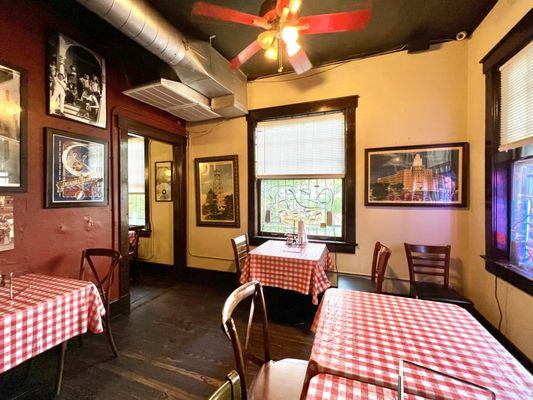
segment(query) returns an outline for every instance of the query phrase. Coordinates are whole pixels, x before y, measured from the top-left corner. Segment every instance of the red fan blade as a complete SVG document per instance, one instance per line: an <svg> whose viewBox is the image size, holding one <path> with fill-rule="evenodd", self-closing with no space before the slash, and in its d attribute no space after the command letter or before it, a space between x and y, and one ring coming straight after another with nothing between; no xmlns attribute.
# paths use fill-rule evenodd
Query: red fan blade
<svg viewBox="0 0 533 400"><path fill-rule="evenodd" d="M304 27L300 31L301 34L313 34L328 33L350 31L358 31L366 28L371 18L371 8L367 9L348 12L342 12L338 13L317 15L301 17L298 21L299 25Z"/></svg>
<svg viewBox="0 0 533 400"><path fill-rule="evenodd" d="M296 74L301 74L311 69L312 65L309 59L303 49L300 49L297 53L292 56L288 56L289 61L293 68Z"/></svg>
<svg viewBox="0 0 533 400"><path fill-rule="evenodd" d="M276 9L278 16L281 16L283 8L288 7L290 2L290 0L277 0L276 7Z"/></svg>
<svg viewBox="0 0 533 400"><path fill-rule="evenodd" d="M258 52L262 49L258 40L255 40L230 61L230 65L232 68L237 69L243 64L247 61Z"/></svg>
<svg viewBox="0 0 533 400"><path fill-rule="evenodd" d="M217 20L237 23L251 26L255 26L265 28L270 26L266 19L255 15L244 13L236 10L200 1L193 4L191 14L197 16L209 18Z"/></svg>

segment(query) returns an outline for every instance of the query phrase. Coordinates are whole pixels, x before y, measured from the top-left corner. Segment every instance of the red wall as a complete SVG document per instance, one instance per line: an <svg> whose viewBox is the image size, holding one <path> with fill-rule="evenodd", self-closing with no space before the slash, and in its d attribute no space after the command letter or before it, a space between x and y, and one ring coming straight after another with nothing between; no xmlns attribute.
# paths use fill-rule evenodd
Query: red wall
<svg viewBox="0 0 533 400"><path fill-rule="evenodd" d="M182 122L166 113L124 96L121 92L129 87L128 81L131 76L145 75L144 64L151 68L159 62L150 55L142 52L130 53L136 50L122 35L114 32L104 41L89 32L80 32L70 20L50 14L43 5L29 0L0 0L0 59L25 69L28 77L28 192L14 195L15 215L15 250L0 252L0 272L36 272L61 276L77 277L81 250L88 247L118 247L118 140L117 115L122 114L156 127L183 135ZM50 127L109 140L110 150L110 206L55 209L44 209L44 127ZM46 45L49 32L59 31L102 55L106 61L107 85L107 130L50 116L46 112ZM91 227L85 219L90 219L95 224Z"/></svg>

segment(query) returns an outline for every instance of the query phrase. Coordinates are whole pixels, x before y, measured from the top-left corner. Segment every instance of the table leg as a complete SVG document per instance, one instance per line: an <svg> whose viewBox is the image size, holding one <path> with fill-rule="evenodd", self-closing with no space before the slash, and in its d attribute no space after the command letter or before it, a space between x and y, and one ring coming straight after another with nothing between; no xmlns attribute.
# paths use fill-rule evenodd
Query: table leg
<svg viewBox="0 0 533 400"><path fill-rule="evenodd" d="M59 359L57 375L56 388L56 396L60 396L61 388L63 377L64 364L65 358L65 354L67 347L67 345L68 341L65 341L61 343L60 348Z"/></svg>

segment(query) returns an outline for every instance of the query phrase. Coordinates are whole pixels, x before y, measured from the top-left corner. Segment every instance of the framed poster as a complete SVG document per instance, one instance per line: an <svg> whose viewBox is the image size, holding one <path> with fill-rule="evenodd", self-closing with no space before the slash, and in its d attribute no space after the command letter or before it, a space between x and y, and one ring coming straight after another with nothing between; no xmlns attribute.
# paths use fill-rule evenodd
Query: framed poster
<svg viewBox="0 0 533 400"><path fill-rule="evenodd" d="M46 140L46 185L45 208L95 206L105 206L108 202L108 145L107 141L77 134L46 128L45 132Z"/></svg>
<svg viewBox="0 0 533 400"><path fill-rule="evenodd" d="M48 80L48 114L77 121L102 128L106 128L106 84L105 61L100 55L69 38L59 33L51 34L49 39Z"/></svg>
<svg viewBox="0 0 533 400"><path fill-rule="evenodd" d="M13 196L0 196L0 251L10 250L14 249L14 215Z"/></svg>
<svg viewBox="0 0 533 400"><path fill-rule="evenodd" d="M0 192L25 192L27 188L27 76L24 70L0 60Z"/></svg>
<svg viewBox="0 0 533 400"><path fill-rule="evenodd" d="M201 158L195 159L196 195L196 205L197 225L201 226L240 227L239 197L238 176L238 155L229 155L227 156Z"/></svg>
<svg viewBox="0 0 533 400"><path fill-rule="evenodd" d="M467 207L467 199L468 143L453 143L449 144L423 145L369 149L365 149L365 206L417 206L440 207Z"/></svg>
<svg viewBox="0 0 533 400"><path fill-rule="evenodd" d="M163 162L155 162L155 200L159 202L172 202L172 161L167 161Z"/></svg>

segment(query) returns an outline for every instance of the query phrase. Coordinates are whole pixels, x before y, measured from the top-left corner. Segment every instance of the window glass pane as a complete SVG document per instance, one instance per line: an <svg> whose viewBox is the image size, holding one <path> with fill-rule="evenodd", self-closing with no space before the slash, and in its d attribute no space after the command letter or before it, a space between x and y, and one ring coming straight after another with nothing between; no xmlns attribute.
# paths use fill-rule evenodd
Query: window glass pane
<svg viewBox="0 0 533 400"><path fill-rule="evenodd" d="M264 121L258 123L255 132L256 177L270 178L273 176L332 175L343 177L345 173L345 141L344 112L338 112L325 114Z"/></svg>
<svg viewBox="0 0 533 400"><path fill-rule="evenodd" d="M533 203L533 158L527 160L519 161L514 164L513 171L512 193L511 206L511 246L510 255L512 264L523 268L529 271L533 271L533 217L532 213Z"/></svg>
<svg viewBox="0 0 533 400"><path fill-rule="evenodd" d="M129 193L128 197L129 217L129 226L145 226L145 194L135 194Z"/></svg>
<svg viewBox="0 0 533 400"><path fill-rule="evenodd" d="M264 233L297 233L297 220L304 220L307 234L311 236L320 236L336 238L342 237L343 228L342 207L343 179L263 179L261 183L260 203L261 207L260 214L260 231Z"/></svg>

